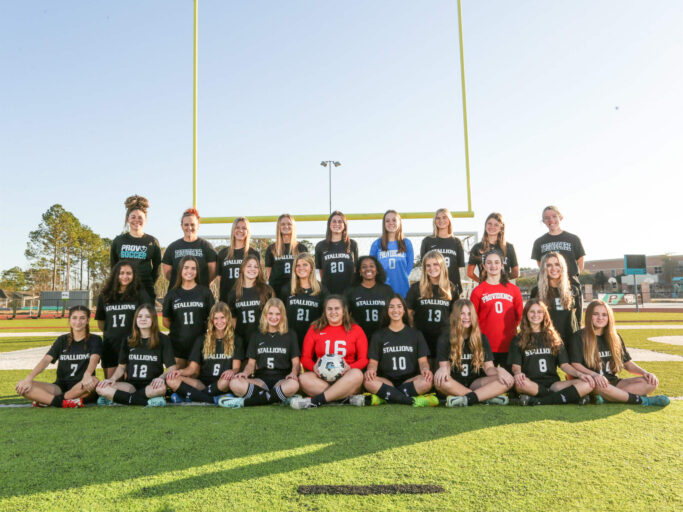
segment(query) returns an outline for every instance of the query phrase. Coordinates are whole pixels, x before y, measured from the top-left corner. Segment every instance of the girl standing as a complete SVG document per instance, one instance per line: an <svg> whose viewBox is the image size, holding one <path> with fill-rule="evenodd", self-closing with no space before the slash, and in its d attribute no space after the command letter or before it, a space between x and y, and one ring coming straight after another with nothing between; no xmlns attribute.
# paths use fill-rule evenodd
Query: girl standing
<svg viewBox="0 0 683 512"><path fill-rule="evenodd" d="M393 291L405 297L409 287L409 281L408 277L413 267L414 259L414 254L411 241L403 236L401 217L395 210L387 210L383 216L382 231L382 236L372 243L370 255L375 257L383 267L387 276L386 283L392 287Z"/></svg>
<svg viewBox="0 0 683 512"><path fill-rule="evenodd" d="M358 247L356 241L349 238L347 218L341 211L334 211L328 219L325 239L318 243L315 248L315 262L321 277L322 283L331 294L343 294L350 286L353 276L355 262L358 258Z"/></svg>
<svg viewBox="0 0 683 512"><path fill-rule="evenodd" d="M220 281L219 292L219 301L226 302L229 291L233 288L239 276L239 271L245 255L245 253L254 255L258 257L260 253L250 246L250 223L246 217L237 217L232 224L230 246L221 250L218 254L217 258L218 276Z"/></svg>
<svg viewBox="0 0 683 512"><path fill-rule="evenodd" d="M453 235L453 230L450 211L445 208L441 208L436 211L433 222L434 231L432 236L425 237L421 243L420 254L422 260L427 253L433 250L439 251L443 256L445 260L449 278L455 287L456 295L459 296L462 292L462 286L460 276L460 268L464 267L464 252L462 244L458 238Z"/></svg>
<svg viewBox="0 0 683 512"><path fill-rule="evenodd" d="M482 241L474 245L471 250L467 268L467 276L475 282L481 282L482 278L483 265L482 256L492 250L497 250L501 255L503 259L503 270L508 280L516 279L519 275L519 269L515 250L512 244L506 241L505 236L505 225L501 214L493 212L487 218L485 224L485 229ZM474 272L476 267L478 275Z"/></svg>
<svg viewBox="0 0 683 512"><path fill-rule="evenodd" d="M281 300L282 299L281 292L283 286L291 281L292 264L294 257L303 252L307 252L306 246L297 241L296 232L296 227L294 219L290 214L282 214L278 219L276 227L276 242L268 246L266 250L265 257L266 276L270 285Z"/></svg>

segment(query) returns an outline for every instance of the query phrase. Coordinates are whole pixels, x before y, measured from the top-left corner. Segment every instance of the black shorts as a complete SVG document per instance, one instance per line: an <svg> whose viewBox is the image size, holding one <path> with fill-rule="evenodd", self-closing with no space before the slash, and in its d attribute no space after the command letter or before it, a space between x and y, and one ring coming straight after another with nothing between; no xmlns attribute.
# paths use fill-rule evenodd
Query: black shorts
<svg viewBox="0 0 683 512"><path fill-rule="evenodd" d="M216 396L230 391L220 391L217 386L218 380L210 379L212 380L199 379L206 387L204 391L211 396Z"/></svg>
<svg viewBox="0 0 683 512"><path fill-rule="evenodd" d="M172 346L174 354L174 357L187 360L188 359L192 348L192 343L188 347L185 343L176 340L172 340Z"/></svg>
<svg viewBox="0 0 683 512"><path fill-rule="evenodd" d="M142 389L146 388L152 382L151 380L147 380L143 381L137 380L132 381L130 380L126 380L123 382L127 382L135 387L136 391Z"/></svg>
<svg viewBox="0 0 683 512"><path fill-rule="evenodd" d="M548 391L555 382L559 382L560 380L559 376L544 376L539 378L533 379L535 378L528 378L536 383L540 387L545 387Z"/></svg>
<svg viewBox="0 0 683 512"><path fill-rule="evenodd" d="M254 377L263 381L269 390L272 390L277 383L281 380L285 379L288 373L281 374L272 374L258 375Z"/></svg>
<svg viewBox="0 0 683 512"><path fill-rule="evenodd" d="M507 364L508 356L508 352L494 352L493 355L494 359L493 360L495 366L501 367L505 369L509 372L511 371L511 366Z"/></svg>
<svg viewBox="0 0 683 512"><path fill-rule="evenodd" d="M610 373L610 374L603 375L607 378L607 379L610 385L615 386L615 388L622 379L620 378L616 375Z"/></svg>
<svg viewBox="0 0 683 512"><path fill-rule="evenodd" d="M400 386L408 380L414 377L415 376L405 376L396 378L392 378L391 376L382 375L378 375L378 376L388 380L390 381L392 386L396 388Z"/></svg>
<svg viewBox="0 0 683 512"><path fill-rule="evenodd" d="M118 359L123 338L113 339L104 338L102 346L101 363L102 368L112 368L118 366Z"/></svg>
<svg viewBox="0 0 683 512"><path fill-rule="evenodd" d="M53 383L56 385L61 389L62 393L65 393L72 389L75 385L76 385L81 381L73 381L57 380Z"/></svg>

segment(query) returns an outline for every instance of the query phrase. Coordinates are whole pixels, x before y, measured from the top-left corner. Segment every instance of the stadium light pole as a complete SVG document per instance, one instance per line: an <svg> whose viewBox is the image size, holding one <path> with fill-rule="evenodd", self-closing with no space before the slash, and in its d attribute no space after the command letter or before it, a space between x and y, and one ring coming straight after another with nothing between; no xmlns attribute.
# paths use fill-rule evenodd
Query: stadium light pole
<svg viewBox="0 0 683 512"><path fill-rule="evenodd" d="M341 162L337 161L327 160L329 161L321 161L320 165L328 168L329 174L329 213L332 214L332 194L331 179L331 175L332 167L338 167L342 165Z"/></svg>

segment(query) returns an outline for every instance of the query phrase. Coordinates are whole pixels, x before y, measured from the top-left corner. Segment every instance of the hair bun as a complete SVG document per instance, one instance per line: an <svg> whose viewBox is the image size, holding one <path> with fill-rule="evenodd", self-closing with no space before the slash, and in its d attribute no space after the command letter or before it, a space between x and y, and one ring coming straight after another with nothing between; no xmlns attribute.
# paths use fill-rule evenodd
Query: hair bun
<svg viewBox="0 0 683 512"><path fill-rule="evenodd" d="M141 210L146 213L146 212L149 207L149 200L143 196L135 195L127 197L124 203L125 207L129 211L137 209Z"/></svg>

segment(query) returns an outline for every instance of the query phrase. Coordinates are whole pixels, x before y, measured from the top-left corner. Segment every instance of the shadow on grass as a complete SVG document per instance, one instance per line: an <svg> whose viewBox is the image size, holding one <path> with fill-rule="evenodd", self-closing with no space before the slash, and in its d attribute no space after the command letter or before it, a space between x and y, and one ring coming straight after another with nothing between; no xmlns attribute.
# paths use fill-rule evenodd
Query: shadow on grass
<svg viewBox="0 0 683 512"><path fill-rule="evenodd" d="M171 482L147 485L137 483L129 496L134 498L159 497L289 472L492 427L549 420L576 423L608 418L629 409L642 413L656 412L660 409L618 405L599 406L549 406L532 408L481 406L462 409L417 409L401 406L387 406L367 408L325 407L314 410L295 411L275 406L236 410L186 407L160 409L128 408L100 408L73 410L42 409L5 410L1 412L3 427L0 431L1 470L7 477L0 491L0 498L20 496L147 477L194 468L201 474L175 479ZM200 468L207 465L238 459L259 456L266 460L224 469ZM273 457L273 452L306 451L300 454ZM315 444L319 449L308 449Z"/></svg>

